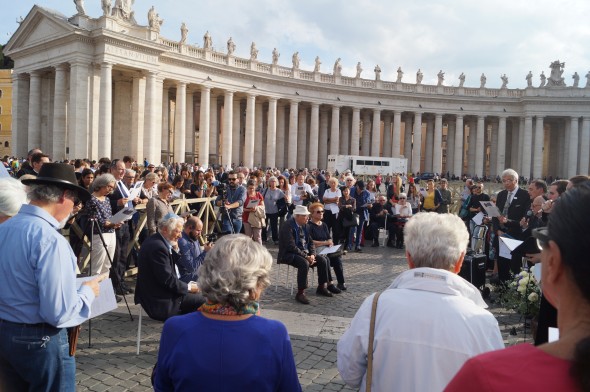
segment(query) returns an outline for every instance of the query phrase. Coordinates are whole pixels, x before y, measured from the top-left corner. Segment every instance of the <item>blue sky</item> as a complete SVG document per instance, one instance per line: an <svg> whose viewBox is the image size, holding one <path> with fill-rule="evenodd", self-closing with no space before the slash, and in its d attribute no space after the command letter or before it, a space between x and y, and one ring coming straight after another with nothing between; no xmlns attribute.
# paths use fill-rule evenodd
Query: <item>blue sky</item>
<svg viewBox="0 0 590 392"><path fill-rule="evenodd" d="M227 40L231 35L236 45L236 56L249 57L250 42L255 41L259 50L259 61L270 62L274 46L281 53L279 64L290 67L292 54L298 50L301 59L300 68L312 70L316 55L322 60L321 72L331 73L335 59L342 58L343 75L354 76L357 62L361 61L364 78L373 79L375 65L380 65L382 80L395 80L398 66L404 71L403 82L414 83L418 68L424 73L423 83L436 84L438 71L445 72L445 85L458 85L458 78L462 71L466 76L465 87L478 87L480 75L485 72L488 87L500 87L502 73L508 75L510 88L526 87L525 75L531 70L533 74L533 85L538 85L541 71L549 76L549 63L558 59L565 63L566 85L572 85L572 73L579 72L581 87L586 83L585 75L590 69L590 24L586 19L590 13L590 2L583 0L556 1L472 0L417 0L413 2L394 0L151 0L135 0L134 9L138 24L147 24L147 11L153 5L164 21L161 34L168 39L180 40L180 25L184 21L189 28L188 43L202 46L204 32L209 31L215 49L225 53ZM17 0L8 7L4 5L0 14L0 42L5 44L18 26L15 20L26 16L35 3L68 15L76 14L73 0ZM101 15L100 0L85 0L86 13L93 18Z"/></svg>

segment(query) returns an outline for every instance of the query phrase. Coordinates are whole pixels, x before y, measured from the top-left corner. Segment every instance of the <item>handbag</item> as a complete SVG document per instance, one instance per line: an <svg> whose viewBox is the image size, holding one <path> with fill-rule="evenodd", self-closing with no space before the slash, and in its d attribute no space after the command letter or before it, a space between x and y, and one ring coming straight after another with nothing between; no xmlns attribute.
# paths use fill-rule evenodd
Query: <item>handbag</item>
<svg viewBox="0 0 590 392"><path fill-rule="evenodd" d="M375 327L376 315L377 306L379 297L381 295L381 291L375 294L372 304L370 323L369 336L367 358L367 367L366 386L365 388L366 392L370 392L371 390L372 379L373 359L374 332Z"/></svg>
<svg viewBox="0 0 590 392"><path fill-rule="evenodd" d="M343 217L342 224L344 228L347 228L357 226L360 224L360 218L358 213L353 213L351 218Z"/></svg>
<svg viewBox="0 0 590 392"><path fill-rule="evenodd" d="M467 218L469 214L469 210L468 207L470 203L471 196L469 196L463 203L459 212L459 217L463 219Z"/></svg>
<svg viewBox="0 0 590 392"><path fill-rule="evenodd" d="M288 210L288 206L285 198L283 197L282 197L276 201L276 205L278 209L278 216L281 217L285 216L287 214Z"/></svg>

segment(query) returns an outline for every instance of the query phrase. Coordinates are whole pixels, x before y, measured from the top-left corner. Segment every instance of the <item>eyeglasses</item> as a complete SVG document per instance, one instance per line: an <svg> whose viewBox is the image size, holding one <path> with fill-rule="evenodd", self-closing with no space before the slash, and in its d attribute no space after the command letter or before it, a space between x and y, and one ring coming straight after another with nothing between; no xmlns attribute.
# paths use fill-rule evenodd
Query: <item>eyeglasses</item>
<svg viewBox="0 0 590 392"><path fill-rule="evenodd" d="M399 200L406 200L406 197L400 197Z"/></svg>
<svg viewBox="0 0 590 392"><path fill-rule="evenodd" d="M546 249L550 240L550 238L548 234L548 230L546 227L538 228L532 231L532 235L537 241L537 245L541 250Z"/></svg>
<svg viewBox="0 0 590 392"><path fill-rule="evenodd" d="M323 214L324 212L324 210L316 210L315 213L318 214Z"/></svg>
<svg viewBox="0 0 590 392"><path fill-rule="evenodd" d="M237 180L237 178L228 178L229 181L233 181Z"/></svg>

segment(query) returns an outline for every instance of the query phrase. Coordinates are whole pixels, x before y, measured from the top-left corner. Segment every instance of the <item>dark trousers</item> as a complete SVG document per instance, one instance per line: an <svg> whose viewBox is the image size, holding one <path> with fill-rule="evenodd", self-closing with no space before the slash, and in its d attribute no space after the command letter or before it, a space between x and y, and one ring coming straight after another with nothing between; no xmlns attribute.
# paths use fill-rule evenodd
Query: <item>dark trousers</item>
<svg viewBox="0 0 590 392"><path fill-rule="evenodd" d="M120 228L115 231L116 237L116 247L112 265L110 271L110 275L114 288L117 289L124 285L124 276L127 264L127 251L130 241L130 232L128 223L124 223Z"/></svg>
<svg viewBox="0 0 590 392"><path fill-rule="evenodd" d="M336 276L337 281L340 285L345 283L342 260L341 256L328 256L329 262L330 262L330 266L334 269L334 272ZM328 280L331 281L332 279Z"/></svg>
<svg viewBox="0 0 590 392"><path fill-rule="evenodd" d="M511 280L511 274L518 274L522 267L522 257L514 257L511 259L504 258L498 256L497 260L498 268L498 276L499 280L503 283Z"/></svg>
<svg viewBox="0 0 590 392"><path fill-rule="evenodd" d="M538 318L538 325L534 343L537 346L548 342L548 331L549 327L557 328L557 312L556 308L551 305L543 295L541 297L540 308Z"/></svg>
<svg viewBox="0 0 590 392"><path fill-rule="evenodd" d="M272 239L274 242L278 241L278 225L279 217L278 213L273 213L275 214L266 214L267 220L270 227ZM263 234L267 231L263 229ZM263 240L265 239L264 237Z"/></svg>
<svg viewBox="0 0 590 392"><path fill-rule="evenodd" d="M304 290L307 286L307 279L309 268L310 268L309 263L305 258L297 254L286 254L284 263L292 266L297 269L297 280L298 290ZM330 274L330 272L327 266L327 258L323 256L316 256L316 262L313 267L317 266L318 285L322 285L327 282Z"/></svg>
<svg viewBox="0 0 590 392"><path fill-rule="evenodd" d="M195 293L187 293L183 298L180 304L179 314L185 314L195 312L201 305L205 303L205 298L201 294Z"/></svg>

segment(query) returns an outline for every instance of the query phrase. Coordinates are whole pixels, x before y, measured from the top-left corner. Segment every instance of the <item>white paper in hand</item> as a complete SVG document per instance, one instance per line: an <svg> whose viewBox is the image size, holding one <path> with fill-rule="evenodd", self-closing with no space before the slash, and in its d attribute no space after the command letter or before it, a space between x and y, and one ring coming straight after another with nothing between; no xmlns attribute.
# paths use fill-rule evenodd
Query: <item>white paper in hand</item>
<svg viewBox="0 0 590 392"><path fill-rule="evenodd" d="M113 288L111 279L108 278L99 283L99 296L95 298L92 304L91 309L90 318L94 318L98 316L113 310L117 308L117 304ZM82 285L83 282L91 280L96 278L98 276L91 276L89 277L77 278L76 281L78 288Z"/></svg>

